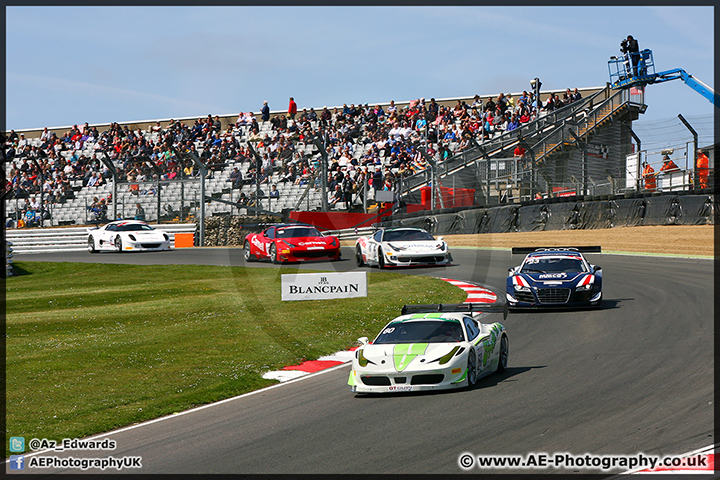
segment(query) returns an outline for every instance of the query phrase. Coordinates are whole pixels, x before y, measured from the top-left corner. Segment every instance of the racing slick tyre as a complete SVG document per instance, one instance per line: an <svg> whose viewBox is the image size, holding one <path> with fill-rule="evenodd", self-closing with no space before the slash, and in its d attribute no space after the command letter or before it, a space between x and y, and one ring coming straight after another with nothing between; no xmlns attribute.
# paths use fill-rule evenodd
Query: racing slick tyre
<svg viewBox="0 0 720 480"><path fill-rule="evenodd" d="M384 269L385 267L385 263L383 254L382 249L378 249L378 259L377 257L378 264L378 268L380 269Z"/></svg>
<svg viewBox="0 0 720 480"><path fill-rule="evenodd" d="M508 361L509 349L507 337L504 334L501 338L500 349L498 360L498 364L497 369L498 372L502 372L506 370Z"/></svg>
<svg viewBox="0 0 720 480"><path fill-rule="evenodd" d="M97 248L96 250L94 240L92 236L89 236L88 241L88 249L89 253L97 253Z"/></svg>
<svg viewBox="0 0 720 480"><path fill-rule="evenodd" d="M365 263L363 259L361 246L360 248L359 244L357 247L356 245L356 264L359 268L366 264Z"/></svg>
<svg viewBox="0 0 720 480"><path fill-rule="evenodd" d="M244 259L247 263L248 262L256 261L256 256L251 253L251 250L250 243L247 241L244 242L243 251Z"/></svg>
<svg viewBox="0 0 720 480"><path fill-rule="evenodd" d="M277 248L275 244L270 245L270 249L269 253L270 259L273 264L277 264L281 263L281 262L277 255Z"/></svg>
<svg viewBox="0 0 720 480"><path fill-rule="evenodd" d="M119 235L115 237L114 242L115 251L119 253L123 253L122 239Z"/></svg>
<svg viewBox="0 0 720 480"><path fill-rule="evenodd" d="M472 350L468 353L467 376L468 387L474 386L477 381L477 356L474 349L470 349Z"/></svg>

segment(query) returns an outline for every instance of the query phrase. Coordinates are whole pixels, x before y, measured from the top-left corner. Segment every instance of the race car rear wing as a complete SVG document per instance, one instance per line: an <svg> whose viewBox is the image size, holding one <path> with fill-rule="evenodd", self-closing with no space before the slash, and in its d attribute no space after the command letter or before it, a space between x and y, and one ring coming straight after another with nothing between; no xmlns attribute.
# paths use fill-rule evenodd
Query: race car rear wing
<svg viewBox="0 0 720 480"><path fill-rule="evenodd" d="M458 313L467 312L471 314L475 312L502 313L505 320L508 315L508 309L507 302L501 305L482 303L475 303L470 302L458 304L428 304L404 305L400 315L419 313L433 313L437 312L448 313Z"/></svg>
<svg viewBox="0 0 720 480"><path fill-rule="evenodd" d="M563 246L559 247L512 247L512 254L527 254L535 252L546 251L557 251L561 250L574 251L581 253L601 253L601 246Z"/></svg>

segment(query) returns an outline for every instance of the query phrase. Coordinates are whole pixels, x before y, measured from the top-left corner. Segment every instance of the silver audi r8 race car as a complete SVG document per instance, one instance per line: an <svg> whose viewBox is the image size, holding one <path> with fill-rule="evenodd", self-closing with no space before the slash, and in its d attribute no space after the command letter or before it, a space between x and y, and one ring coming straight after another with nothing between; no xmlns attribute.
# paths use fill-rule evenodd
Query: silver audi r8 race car
<svg viewBox="0 0 720 480"><path fill-rule="evenodd" d="M348 382L353 392L362 393L380 393L448 389L472 386L482 377L507 368L509 343L505 328L500 322L484 323L503 308L485 304L465 303L464 304L410 305L404 307L401 315L388 323L371 342L366 336L359 339L360 346L356 349ZM505 307L502 319L508 314Z"/></svg>
<svg viewBox="0 0 720 480"><path fill-rule="evenodd" d="M591 252L601 253L601 246L589 247L516 247L512 249L512 254L526 254L522 264L508 269L508 275L506 283L506 301L510 309L572 307L590 306L598 308L602 306L602 270L599 266L590 264L583 254Z"/></svg>
<svg viewBox="0 0 720 480"><path fill-rule="evenodd" d="M400 227L398 228L383 228L369 236L362 236L357 239L355 248L357 266L367 265L382 268L389 267L412 266L447 265L453 262L447 243L441 237L435 238L424 229L409 227Z"/></svg>
<svg viewBox="0 0 720 480"><path fill-rule="evenodd" d="M170 250L170 237L165 231L154 228L143 221L133 220L118 220L96 228L88 228L87 248L90 253L96 253L100 251L113 251L117 252L138 251L151 251Z"/></svg>

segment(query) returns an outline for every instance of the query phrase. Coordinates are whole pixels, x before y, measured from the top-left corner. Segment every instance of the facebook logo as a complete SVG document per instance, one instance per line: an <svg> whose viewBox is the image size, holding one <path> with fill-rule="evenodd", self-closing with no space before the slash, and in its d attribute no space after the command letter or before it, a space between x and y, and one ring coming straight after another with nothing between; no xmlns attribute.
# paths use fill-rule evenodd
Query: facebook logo
<svg viewBox="0 0 720 480"><path fill-rule="evenodd" d="M10 469L13 470L23 470L24 468L24 455L11 455L10 458Z"/></svg>

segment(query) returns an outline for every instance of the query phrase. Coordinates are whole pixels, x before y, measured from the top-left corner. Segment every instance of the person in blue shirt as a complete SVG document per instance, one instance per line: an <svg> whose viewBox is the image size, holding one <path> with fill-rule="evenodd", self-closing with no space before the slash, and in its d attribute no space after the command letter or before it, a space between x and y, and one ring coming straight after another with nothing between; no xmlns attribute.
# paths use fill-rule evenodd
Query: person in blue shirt
<svg viewBox="0 0 720 480"><path fill-rule="evenodd" d="M391 148L390 151L391 156L393 153L397 155L399 155L402 150L402 144L399 142L395 142Z"/></svg>
<svg viewBox="0 0 720 480"><path fill-rule="evenodd" d="M266 101L263 101L263 106L261 109L261 116L263 123L269 120L270 116L270 110L268 105L268 101L264 100Z"/></svg>
<svg viewBox="0 0 720 480"><path fill-rule="evenodd" d="M457 137L454 131L453 130L449 130L443 137L444 140L451 142L453 142L457 140Z"/></svg>
<svg viewBox="0 0 720 480"><path fill-rule="evenodd" d="M507 125L506 131L511 131L516 129L520 126L520 122L515 114L513 114L510 119L510 120Z"/></svg>
<svg viewBox="0 0 720 480"><path fill-rule="evenodd" d="M416 122L415 126L417 131L424 131L424 130L427 125L427 120L423 117L419 117Z"/></svg>

